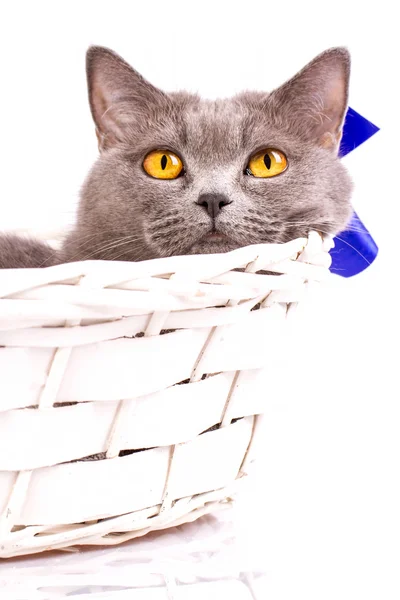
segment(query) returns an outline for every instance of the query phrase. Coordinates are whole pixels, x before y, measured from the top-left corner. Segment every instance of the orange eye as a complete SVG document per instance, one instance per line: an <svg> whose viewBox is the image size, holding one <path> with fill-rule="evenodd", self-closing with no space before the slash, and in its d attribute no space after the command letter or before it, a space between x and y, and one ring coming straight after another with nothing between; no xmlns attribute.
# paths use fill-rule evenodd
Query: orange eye
<svg viewBox="0 0 400 600"><path fill-rule="evenodd" d="M286 170L287 166L287 158L281 151L274 149L265 149L252 156L247 167L247 173L258 178L267 178L276 176Z"/></svg>
<svg viewBox="0 0 400 600"><path fill-rule="evenodd" d="M147 174L158 179L175 179L180 175L183 169L183 164L181 160L177 155L170 151L164 150L154 150L146 156L143 163L143 167Z"/></svg>

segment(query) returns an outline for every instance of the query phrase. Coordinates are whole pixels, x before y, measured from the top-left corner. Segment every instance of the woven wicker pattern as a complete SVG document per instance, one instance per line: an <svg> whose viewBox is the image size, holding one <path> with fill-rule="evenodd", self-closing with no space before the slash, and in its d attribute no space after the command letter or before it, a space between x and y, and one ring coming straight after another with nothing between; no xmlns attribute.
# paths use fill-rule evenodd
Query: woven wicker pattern
<svg viewBox="0 0 400 600"><path fill-rule="evenodd" d="M276 354L285 349L284 325L310 282L324 280L328 274L330 241L313 232L309 237L285 244L251 246L220 255L174 257L136 263L91 261L41 269L0 271L0 557L7 557L76 545L116 544L148 532L189 521L228 505L253 458L265 403L265 378Z"/></svg>

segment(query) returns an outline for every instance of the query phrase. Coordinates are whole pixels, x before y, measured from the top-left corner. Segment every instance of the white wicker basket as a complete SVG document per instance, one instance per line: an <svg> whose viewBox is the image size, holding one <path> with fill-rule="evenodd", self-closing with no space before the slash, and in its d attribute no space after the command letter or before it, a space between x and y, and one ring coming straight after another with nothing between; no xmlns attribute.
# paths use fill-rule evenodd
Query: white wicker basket
<svg viewBox="0 0 400 600"><path fill-rule="evenodd" d="M226 254L174 257L136 263L92 261L39 269L0 271L0 557L9 557L77 545L111 545L196 518L227 505L251 462L265 401L265 379L277 353L285 348L284 325L309 282L325 280L329 272L331 240L314 233L286 244L249 246Z"/></svg>

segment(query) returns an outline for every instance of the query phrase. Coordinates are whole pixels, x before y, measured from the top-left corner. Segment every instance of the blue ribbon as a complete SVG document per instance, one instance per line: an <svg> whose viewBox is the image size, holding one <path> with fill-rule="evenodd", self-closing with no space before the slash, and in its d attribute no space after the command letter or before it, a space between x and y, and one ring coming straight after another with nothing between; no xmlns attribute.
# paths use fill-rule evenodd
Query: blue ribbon
<svg viewBox="0 0 400 600"><path fill-rule="evenodd" d="M378 248L371 235L355 212L349 224L347 229L334 238L335 246L330 252L332 260L332 264L330 268L331 272L335 273L344 277L351 277L365 270L374 260L378 253ZM380 129L351 108L349 108L346 115L341 143L339 152L339 156L342 157L351 152L377 132Z"/></svg>

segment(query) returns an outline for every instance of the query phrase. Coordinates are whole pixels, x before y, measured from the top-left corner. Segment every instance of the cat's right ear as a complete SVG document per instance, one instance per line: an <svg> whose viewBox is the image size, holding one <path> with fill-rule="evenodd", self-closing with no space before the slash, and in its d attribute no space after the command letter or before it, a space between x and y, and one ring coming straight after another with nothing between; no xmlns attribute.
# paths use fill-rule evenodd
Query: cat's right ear
<svg viewBox="0 0 400 600"><path fill-rule="evenodd" d="M124 140L125 136L130 124L138 119L146 119L150 107L167 103L167 97L163 92L150 84L126 62L118 55L108 48L97 46L92 46L87 50L86 61L86 68L90 108L96 127L96 132L100 151L105 150Z"/></svg>
<svg viewBox="0 0 400 600"><path fill-rule="evenodd" d="M289 126L292 131L297 132L306 139L312 141L325 148L337 152L339 147L342 134L342 129L347 107L350 67L350 55L346 48L332 48L319 55L290 80L271 93L268 100L271 109L281 121L282 126Z"/></svg>

